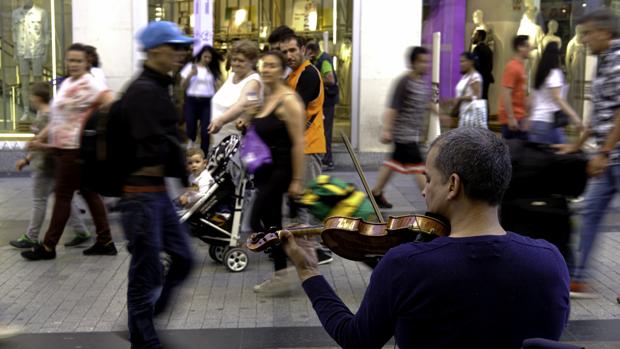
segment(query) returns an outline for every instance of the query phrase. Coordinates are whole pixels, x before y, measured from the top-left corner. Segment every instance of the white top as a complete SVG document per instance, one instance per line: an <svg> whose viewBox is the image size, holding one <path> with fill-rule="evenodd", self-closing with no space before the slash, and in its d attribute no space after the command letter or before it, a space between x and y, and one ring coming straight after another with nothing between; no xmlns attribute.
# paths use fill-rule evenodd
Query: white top
<svg viewBox="0 0 620 349"><path fill-rule="evenodd" d="M231 72L228 78L213 97L211 101L211 116L213 121L218 118L240 99L242 90L249 82L254 80L259 82L260 86L258 97L261 103L263 99L263 91L262 82L258 73L253 73L237 83L232 82L236 73ZM235 125L235 122L229 122L223 126L221 130L216 134L213 135L214 139L212 144L215 146L225 137L231 134L240 134Z"/></svg>
<svg viewBox="0 0 620 349"><path fill-rule="evenodd" d="M90 74L101 83L106 86L107 86L107 82L106 77L104 71L100 68L96 67L92 67L91 69L90 67Z"/></svg>
<svg viewBox="0 0 620 349"><path fill-rule="evenodd" d="M212 97L215 93L215 80L213 74L205 67L199 66L201 65L196 65L197 69L197 74L192 77L187 89L186 94L193 97ZM189 63L182 69L180 74L183 79L185 79L190 75L192 68L193 63Z"/></svg>
<svg viewBox="0 0 620 349"><path fill-rule="evenodd" d="M101 101L100 96L109 89L90 74L84 74L80 78L76 79L70 77L65 79L60 86L56 98L53 99L51 106L51 118L49 131L50 142L54 147L62 149L80 149L81 133L88 118Z"/></svg>
<svg viewBox="0 0 620 349"><path fill-rule="evenodd" d="M473 83L478 82L482 85L483 78L475 69L472 73L464 74L456 86L455 91L455 97L467 97L474 96L474 92L471 86ZM467 108L471 102L467 101L463 101L460 105L460 113L467 109ZM482 96L478 95L474 97L478 98ZM480 87L480 94L482 90Z"/></svg>
<svg viewBox="0 0 620 349"><path fill-rule="evenodd" d="M561 109L560 108L553 99L550 88L564 87L564 78L560 69L552 69L539 90L533 89L532 106L530 114L530 119L533 121L541 121L550 123L553 122L553 113Z"/></svg>
<svg viewBox="0 0 620 349"><path fill-rule="evenodd" d="M215 182L209 171L205 169L197 177L192 174L189 177L190 184L191 188L188 192L188 204L192 205L205 195L206 195L209 189Z"/></svg>

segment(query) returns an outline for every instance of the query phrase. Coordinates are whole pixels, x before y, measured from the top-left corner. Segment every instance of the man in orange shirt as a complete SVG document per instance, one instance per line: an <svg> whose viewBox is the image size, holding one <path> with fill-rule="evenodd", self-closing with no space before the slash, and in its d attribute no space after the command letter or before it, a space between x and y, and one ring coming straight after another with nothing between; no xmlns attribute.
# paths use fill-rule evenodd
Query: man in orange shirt
<svg viewBox="0 0 620 349"><path fill-rule="evenodd" d="M529 56L531 49L527 35L518 35L513 40L513 48L515 52L513 58L509 61L504 70L501 84L502 86L499 110L499 120L503 137L507 139L515 138L520 139L527 140L527 132L526 127L527 113L526 109L527 101L526 93L527 85L527 79L524 62Z"/></svg>

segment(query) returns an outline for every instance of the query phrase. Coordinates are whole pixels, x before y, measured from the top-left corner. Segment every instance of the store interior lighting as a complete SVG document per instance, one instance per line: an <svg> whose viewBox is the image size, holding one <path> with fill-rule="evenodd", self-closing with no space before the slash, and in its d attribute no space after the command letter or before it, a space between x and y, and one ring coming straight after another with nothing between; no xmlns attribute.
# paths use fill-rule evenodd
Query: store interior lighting
<svg viewBox="0 0 620 349"><path fill-rule="evenodd" d="M248 16L247 10L243 9L240 9L236 11L234 17L234 24L236 27L240 27L247 19L247 14Z"/></svg>
<svg viewBox="0 0 620 349"><path fill-rule="evenodd" d="M308 26L310 31L316 31L318 19L317 11L314 9L308 13Z"/></svg>
<svg viewBox="0 0 620 349"><path fill-rule="evenodd" d="M161 21L164 17L164 10L162 6L163 5L157 5L155 9L155 21Z"/></svg>

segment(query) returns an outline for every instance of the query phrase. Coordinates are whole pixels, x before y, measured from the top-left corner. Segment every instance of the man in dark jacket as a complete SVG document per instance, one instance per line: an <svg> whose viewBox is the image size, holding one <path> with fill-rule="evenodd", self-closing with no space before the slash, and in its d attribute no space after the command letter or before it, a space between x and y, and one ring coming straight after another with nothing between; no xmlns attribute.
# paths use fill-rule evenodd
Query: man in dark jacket
<svg viewBox="0 0 620 349"><path fill-rule="evenodd" d="M132 255L129 269L127 301L129 331L132 348L160 348L160 344L153 322L153 317L164 310L174 287L179 285L189 274L192 264L191 251L187 234L179 220L166 189L164 177L179 177L187 184L184 155L177 131L178 116L169 91L174 79L168 74L182 67L185 55L193 39L184 36L176 25L170 22L161 21L150 23L141 33L138 38L147 56L142 73L129 86L123 98L121 107L122 117L131 141L127 154L130 174L125 180L123 199L119 205L122 213L122 224L128 240L128 249ZM165 252L170 256L171 264L165 276L160 258L160 252Z"/></svg>
<svg viewBox="0 0 620 349"><path fill-rule="evenodd" d="M483 78L483 89L482 98L488 101L488 93L490 84L495 82L492 74L493 66L493 53L485 42L486 38L486 31L482 30L477 30L472 40L472 44L475 45L473 52L478 58L479 68L478 66L479 72Z"/></svg>

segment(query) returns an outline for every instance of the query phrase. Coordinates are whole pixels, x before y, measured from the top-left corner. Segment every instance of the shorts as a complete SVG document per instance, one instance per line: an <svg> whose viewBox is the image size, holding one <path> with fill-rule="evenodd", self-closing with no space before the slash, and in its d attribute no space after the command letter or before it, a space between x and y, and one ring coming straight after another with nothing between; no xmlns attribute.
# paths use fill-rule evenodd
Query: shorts
<svg viewBox="0 0 620 349"><path fill-rule="evenodd" d="M385 166L399 173L406 174L423 174L425 171L425 167L424 160L421 154L418 143L413 142L411 143L395 143L394 150L389 159L384 162L384 166Z"/></svg>

